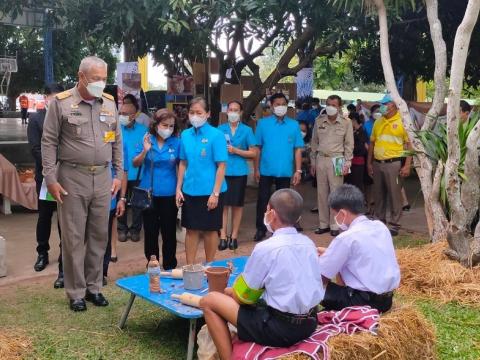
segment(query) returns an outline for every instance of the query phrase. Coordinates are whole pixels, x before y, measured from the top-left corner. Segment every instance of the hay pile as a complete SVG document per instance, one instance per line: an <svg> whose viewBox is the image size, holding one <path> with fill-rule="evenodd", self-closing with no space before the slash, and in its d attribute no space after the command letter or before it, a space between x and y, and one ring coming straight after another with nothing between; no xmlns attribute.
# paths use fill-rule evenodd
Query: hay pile
<svg viewBox="0 0 480 360"><path fill-rule="evenodd" d="M26 353L30 350L31 346L30 340L26 337L18 333L13 333L12 331L0 330L0 359L5 360L15 360L22 359Z"/></svg>
<svg viewBox="0 0 480 360"><path fill-rule="evenodd" d="M423 360L436 359L435 341L435 336L433 328L417 310L412 306L405 305L396 308L381 316L380 321L378 335L376 336L366 333L357 333L351 336L343 334L332 337L328 342L330 353L330 360L362 360L366 359L391 360ZM311 358L302 354L296 354L284 357L281 360L308 360Z"/></svg>
<svg viewBox="0 0 480 360"><path fill-rule="evenodd" d="M401 283L399 291L402 294L434 299L444 303L455 301L461 304L471 306L480 306L480 266L477 266L472 269L465 268L457 262L448 259L442 252L447 246L446 241L434 244L430 244L420 247L409 248L397 250L397 256L401 271Z"/></svg>

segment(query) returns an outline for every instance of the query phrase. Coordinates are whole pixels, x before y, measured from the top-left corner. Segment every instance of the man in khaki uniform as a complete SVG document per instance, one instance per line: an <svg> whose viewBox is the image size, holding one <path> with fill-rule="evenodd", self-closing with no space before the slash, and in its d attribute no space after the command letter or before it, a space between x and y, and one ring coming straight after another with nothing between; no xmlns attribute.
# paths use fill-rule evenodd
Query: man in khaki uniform
<svg viewBox="0 0 480 360"><path fill-rule="evenodd" d="M103 92L107 76L107 65L103 60L92 56L82 60L79 69L77 86L57 95L50 105L45 120L42 141L42 156L43 172L49 192L57 200L60 225L62 232L62 252L64 271L64 282L67 296L70 300L70 308L74 311L86 311L85 299L97 306L107 306L108 302L100 292L102 285L102 263L108 239L108 218L111 199L118 191L121 185L120 179L123 175L121 131L118 123L115 103L112 96ZM118 178L112 180L110 166L112 162Z"/></svg>
<svg viewBox="0 0 480 360"><path fill-rule="evenodd" d="M314 232L317 234L322 234L330 231L331 236L337 236L339 233L339 228L335 220L330 211L328 204L328 197L330 193L343 184L343 176L349 172L353 155L353 150L354 144L352 123L349 119L345 119L341 114L342 99L336 95L330 95L327 100L327 105L324 114L317 117L313 128L313 132L311 142L311 170L312 176L317 176L317 189L319 221L319 228ZM338 170L340 174L335 175L334 164L335 159L338 164L343 164Z"/></svg>

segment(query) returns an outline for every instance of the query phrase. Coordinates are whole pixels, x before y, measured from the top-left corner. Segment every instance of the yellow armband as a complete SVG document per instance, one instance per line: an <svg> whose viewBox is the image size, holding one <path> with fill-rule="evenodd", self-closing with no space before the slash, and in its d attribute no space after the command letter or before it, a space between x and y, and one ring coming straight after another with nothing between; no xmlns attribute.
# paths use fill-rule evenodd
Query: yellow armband
<svg viewBox="0 0 480 360"><path fill-rule="evenodd" d="M242 303L250 305L256 303L262 295L264 293L264 289L254 289L249 287L243 277L243 273L236 278L236 279L233 285L233 290L236 296Z"/></svg>

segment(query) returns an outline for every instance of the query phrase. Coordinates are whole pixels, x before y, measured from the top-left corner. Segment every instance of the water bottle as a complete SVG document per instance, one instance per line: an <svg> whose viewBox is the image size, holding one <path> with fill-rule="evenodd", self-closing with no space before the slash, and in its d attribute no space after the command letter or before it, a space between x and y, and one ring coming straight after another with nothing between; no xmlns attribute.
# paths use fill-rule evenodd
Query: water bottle
<svg viewBox="0 0 480 360"><path fill-rule="evenodd" d="M160 274L161 272L160 268L159 263L155 255L151 255L150 260L148 263L148 267L147 271L149 278L149 289L151 293L159 293L161 292L160 281Z"/></svg>

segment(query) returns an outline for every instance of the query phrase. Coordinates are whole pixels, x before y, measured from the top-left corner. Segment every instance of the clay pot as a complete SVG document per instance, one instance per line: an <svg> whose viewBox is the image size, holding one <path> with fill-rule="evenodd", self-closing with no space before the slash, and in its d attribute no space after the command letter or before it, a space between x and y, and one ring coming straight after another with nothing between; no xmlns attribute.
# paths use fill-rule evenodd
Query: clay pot
<svg viewBox="0 0 480 360"><path fill-rule="evenodd" d="M209 292L215 291L223 293L228 283L229 277L231 273L231 269L224 267L210 267L205 270L207 277L209 288Z"/></svg>

